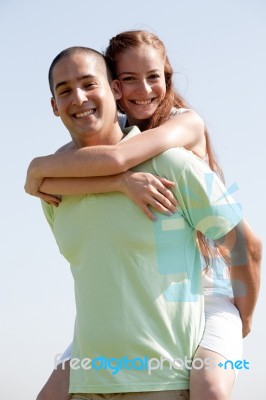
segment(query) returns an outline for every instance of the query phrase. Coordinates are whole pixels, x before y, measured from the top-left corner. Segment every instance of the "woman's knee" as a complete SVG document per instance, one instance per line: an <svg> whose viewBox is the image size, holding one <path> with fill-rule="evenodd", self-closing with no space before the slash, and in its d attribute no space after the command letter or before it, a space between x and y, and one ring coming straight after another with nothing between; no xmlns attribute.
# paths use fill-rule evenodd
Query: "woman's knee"
<svg viewBox="0 0 266 400"><path fill-rule="evenodd" d="M215 381L217 382L212 382L207 388L206 398L209 400L229 400L231 397L231 391L228 386L223 383L224 382Z"/></svg>

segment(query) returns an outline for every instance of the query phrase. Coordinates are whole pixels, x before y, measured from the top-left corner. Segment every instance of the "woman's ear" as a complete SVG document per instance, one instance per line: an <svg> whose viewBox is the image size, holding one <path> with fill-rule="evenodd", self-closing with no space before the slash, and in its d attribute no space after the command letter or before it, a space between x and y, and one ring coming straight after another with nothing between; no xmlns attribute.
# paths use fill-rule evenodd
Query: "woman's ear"
<svg viewBox="0 0 266 400"><path fill-rule="evenodd" d="M53 111L53 112L55 116L59 116L59 114L56 102L53 96L51 99L51 104Z"/></svg>
<svg viewBox="0 0 266 400"><path fill-rule="evenodd" d="M121 85L120 81L117 79L116 79L111 82L111 86L115 99L117 100L121 99L122 96Z"/></svg>

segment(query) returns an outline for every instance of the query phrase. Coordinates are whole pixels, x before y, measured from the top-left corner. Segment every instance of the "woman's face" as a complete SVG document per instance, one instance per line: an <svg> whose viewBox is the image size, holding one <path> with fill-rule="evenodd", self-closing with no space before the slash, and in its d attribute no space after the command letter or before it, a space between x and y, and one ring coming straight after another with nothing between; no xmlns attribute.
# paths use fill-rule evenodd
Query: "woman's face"
<svg viewBox="0 0 266 400"><path fill-rule="evenodd" d="M116 57L117 77L121 85L122 97L119 101L120 106L126 114L130 125L140 125L143 120L149 119L153 114L164 97L166 92L166 88L164 70L164 60L161 55L160 51L148 45L141 45L141 47L129 49Z"/></svg>

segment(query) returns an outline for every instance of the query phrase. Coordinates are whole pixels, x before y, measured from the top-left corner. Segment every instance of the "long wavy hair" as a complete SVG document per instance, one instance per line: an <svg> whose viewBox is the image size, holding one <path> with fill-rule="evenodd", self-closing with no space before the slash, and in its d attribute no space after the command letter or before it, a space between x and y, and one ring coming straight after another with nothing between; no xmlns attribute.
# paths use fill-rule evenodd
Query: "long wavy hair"
<svg viewBox="0 0 266 400"><path fill-rule="evenodd" d="M173 76L173 70L166 52L165 44L153 33L142 30L133 30L122 32L110 39L109 44L105 52L106 60L114 79L117 79L116 71L120 53L126 53L128 49L137 48L143 45L148 45L159 51L164 62L164 72L166 88L166 92L164 97L151 117L147 122L146 129L151 129L159 126L168 120L173 107L178 108L187 108L191 109L191 107L178 92L174 87ZM228 254L222 246L215 246L213 242L209 241L201 232L197 232L197 240L200 251L205 260L207 266L209 266L213 258L218 256L223 258L228 265L229 263ZM211 143L209 134L206 126L204 131L206 142L206 151L208 158L208 162L210 167L220 178L224 183L224 176L221 168L215 156Z"/></svg>

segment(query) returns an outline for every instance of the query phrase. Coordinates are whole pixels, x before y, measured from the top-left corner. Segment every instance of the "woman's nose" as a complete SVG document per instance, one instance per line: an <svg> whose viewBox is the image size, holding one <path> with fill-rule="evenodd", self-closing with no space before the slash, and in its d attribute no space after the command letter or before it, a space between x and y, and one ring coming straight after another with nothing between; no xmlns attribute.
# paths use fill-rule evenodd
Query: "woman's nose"
<svg viewBox="0 0 266 400"><path fill-rule="evenodd" d="M152 91L152 88L150 84L145 80L141 80L139 83L138 88L137 87L138 92L148 94Z"/></svg>

